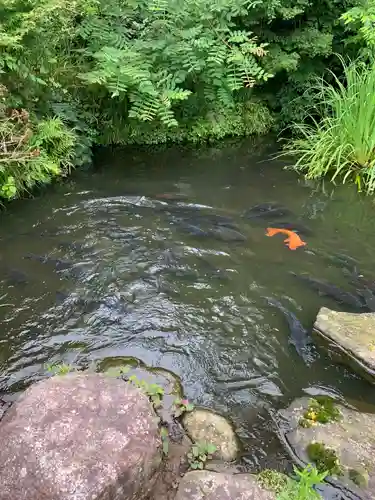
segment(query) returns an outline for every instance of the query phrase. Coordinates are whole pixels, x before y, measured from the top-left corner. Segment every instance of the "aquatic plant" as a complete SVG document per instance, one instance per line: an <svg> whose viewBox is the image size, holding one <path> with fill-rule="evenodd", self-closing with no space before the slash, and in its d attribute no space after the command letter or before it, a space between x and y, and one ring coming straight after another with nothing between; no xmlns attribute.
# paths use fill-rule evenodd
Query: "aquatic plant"
<svg viewBox="0 0 375 500"><path fill-rule="evenodd" d="M212 458L213 453L217 450L216 446L210 443L203 441L193 444L190 451L187 456L189 463L191 469L204 469L206 461Z"/></svg>
<svg viewBox="0 0 375 500"><path fill-rule="evenodd" d="M176 398L173 404L175 408L173 414L174 412L174 417L177 418L187 412L191 412L194 408L194 404L190 403L187 399Z"/></svg>
<svg viewBox="0 0 375 500"><path fill-rule="evenodd" d="M304 123L296 123L291 127L297 136L287 143L284 154L297 156L293 168L310 179L322 178L329 175L332 181L339 180L344 183L349 180L355 183L360 191L372 194L375 190L375 66L373 62L368 65L358 61L346 63L341 59L344 75L343 80L331 73L332 83L321 80L315 85L316 99L308 114Z"/></svg>
<svg viewBox="0 0 375 500"><path fill-rule="evenodd" d="M160 435L162 443L162 450L164 455L167 456L169 452L169 440L168 429L167 431L166 427L161 427L160 430Z"/></svg>
<svg viewBox="0 0 375 500"><path fill-rule="evenodd" d="M145 393L149 397L154 408L157 408L161 406L161 400L164 394L164 389L159 385L155 383L149 383L144 380L138 379L135 375L131 375L128 380Z"/></svg>
<svg viewBox="0 0 375 500"><path fill-rule="evenodd" d="M320 472L314 467L308 465L302 471L294 467L294 471L296 475L296 479L289 478L286 485L278 495L276 500L317 500L321 498L317 491L314 490L314 486L322 483L328 472Z"/></svg>
<svg viewBox="0 0 375 500"><path fill-rule="evenodd" d="M75 370L75 369L72 365L64 363L59 363L61 364L46 364L46 370L54 375L65 375Z"/></svg>
<svg viewBox="0 0 375 500"><path fill-rule="evenodd" d="M339 409L331 398L323 396L318 396L315 398L311 398L307 408L303 415L299 421L299 425L303 427L310 427L317 424L317 423L324 424L335 421L341 421L342 415Z"/></svg>
<svg viewBox="0 0 375 500"><path fill-rule="evenodd" d="M348 471L348 475L349 479L355 483L358 487L362 488L366 488L368 485L369 480L369 476L368 472L364 470L362 471L357 470L353 469L349 469Z"/></svg>
<svg viewBox="0 0 375 500"><path fill-rule="evenodd" d="M340 463L339 459L335 451L324 444L325 443L312 442L307 446L306 450L309 460L315 463L317 469L319 473L326 472L331 475L342 475L342 467Z"/></svg>

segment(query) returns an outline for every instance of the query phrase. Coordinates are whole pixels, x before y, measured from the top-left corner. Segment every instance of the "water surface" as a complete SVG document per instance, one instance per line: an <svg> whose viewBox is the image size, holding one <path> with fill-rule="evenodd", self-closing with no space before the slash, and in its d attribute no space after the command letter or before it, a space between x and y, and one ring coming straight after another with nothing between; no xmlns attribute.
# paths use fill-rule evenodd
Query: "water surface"
<svg viewBox="0 0 375 500"><path fill-rule="evenodd" d="M65 183L52 188L36 198L15 203L1 215L0 240L0 391L10 400L31 383L47 375L45 364L64 362L83 367L110 357L134 356L153 366L169 369L181 377L186 394L194 403L210 407L230 416L243 442L243 460L252 471L276 463L282 468L284 453L275 433L271 414L301 395L327 393L359 405L374 402L368 385L313 346L309 347L307 360L302 359L288 341L289 331L283 315L267 303L265 297L273 297L298 316L306 328L310 330L320 306L345 309L328 297L320 296L290 273L306 273L350 290L347 269L323 255L345 254L357 260L358 270L371 277L375 241L373 199L359 196L353 188L313 187L282 167L282 161L268 159L275 146L248 141L191 151L173 148L159 153L107 151L98 154L96 170L76 174ZM267 221L251 221L240 216L246 209L264 202L278 202L294 213L280 220L304 222L313 233L303 237L308 246L295 251L287 249L280 235L269 238L265 235ZM212 237L189 234L189 209L195 226L197 214L230 216L244 237L244 241L225 241ZM34 258L25 258L29 253L61 261L41 262ZM164 198L165 193L177 195L174 201ZM209 231L211 226L207 221L199 227Z"/></svg>

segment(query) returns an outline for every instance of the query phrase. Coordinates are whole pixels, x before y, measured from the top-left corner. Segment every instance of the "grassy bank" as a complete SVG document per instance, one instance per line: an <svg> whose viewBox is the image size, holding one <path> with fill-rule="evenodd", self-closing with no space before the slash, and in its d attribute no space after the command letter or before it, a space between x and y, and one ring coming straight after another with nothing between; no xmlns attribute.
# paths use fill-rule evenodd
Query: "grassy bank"
<svg viewBox="0 0 375 500"><path fill-rule="evenodd" d="M71 168L90 162L93 145L158 144L172 142L200 142L265 133L299 120L314 102L315 92L310 83L331 68L339 77L342 71L332 55L333 50L367 57L363 52L372 36L361 16L363 9L357 0L325 4L318 0L291 6L288 0L275 1L225 0L219 4L204 0L189 0L183 3L172 0L160 0L127 2L120 0L5 0L0 7L0 199L13 199L39 184L67 174Z"/></svg>

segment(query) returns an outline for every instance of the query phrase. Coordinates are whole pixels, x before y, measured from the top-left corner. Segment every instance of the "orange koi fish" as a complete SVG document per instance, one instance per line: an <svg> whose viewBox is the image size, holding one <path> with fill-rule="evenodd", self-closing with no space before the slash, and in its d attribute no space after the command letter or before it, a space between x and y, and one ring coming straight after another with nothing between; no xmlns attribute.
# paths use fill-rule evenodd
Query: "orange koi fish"
<svg viewBox="0 0 375 500"><path fill-rule="evenodd" d="M275 235L276 234L281 233L287 235L287 237L284 241L291 250L295 250L300 247L306 245L306 242L303 241L297 233L291 230L279 228L275 228L269 227L271 228L267 228L267 236L271 237Z"/></svg>

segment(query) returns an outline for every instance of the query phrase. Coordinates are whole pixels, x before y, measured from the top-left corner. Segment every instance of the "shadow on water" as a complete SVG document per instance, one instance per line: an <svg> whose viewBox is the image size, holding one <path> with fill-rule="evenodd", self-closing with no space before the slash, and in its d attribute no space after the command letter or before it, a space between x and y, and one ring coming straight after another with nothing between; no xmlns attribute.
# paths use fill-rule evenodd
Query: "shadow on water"
<svg viewBox="0 0 375 500"><path fill-rule="evenodd" d="M348 187L325 192L297 178L292 172L283 171L281 161L268 161L273 145L248 143L192 151L172 149L157 154L136 152L104 152L97 158L98 168L93 172L77 173L68 182L35 199L15 203L9 211L1 214L0 243L0 390L10 399L33 381L46 376L45 363L67 361L81 367L114 356L134 356L151 365L169 369L180 376L187 396L198 404L209 406L230 416L244 444L244 462L253 470L266 466L285 467L287 462L269 413L283 407L302 394L333 394L336 398L356 400L359 405L370 403L367 383L337 365L300 335L310 332L316 313L322 305L343 310L372 310L375 279L371 271L375 237L372 199L364 199ZM307 245L291 252L284 244L285 235L265 236L266 227L295 228ZM359 287L371 295L357 295L358 281L367 281ZM324 281L323 285L310 286L309 279ZM337 286L332 290L326 282Z"/></svg>

